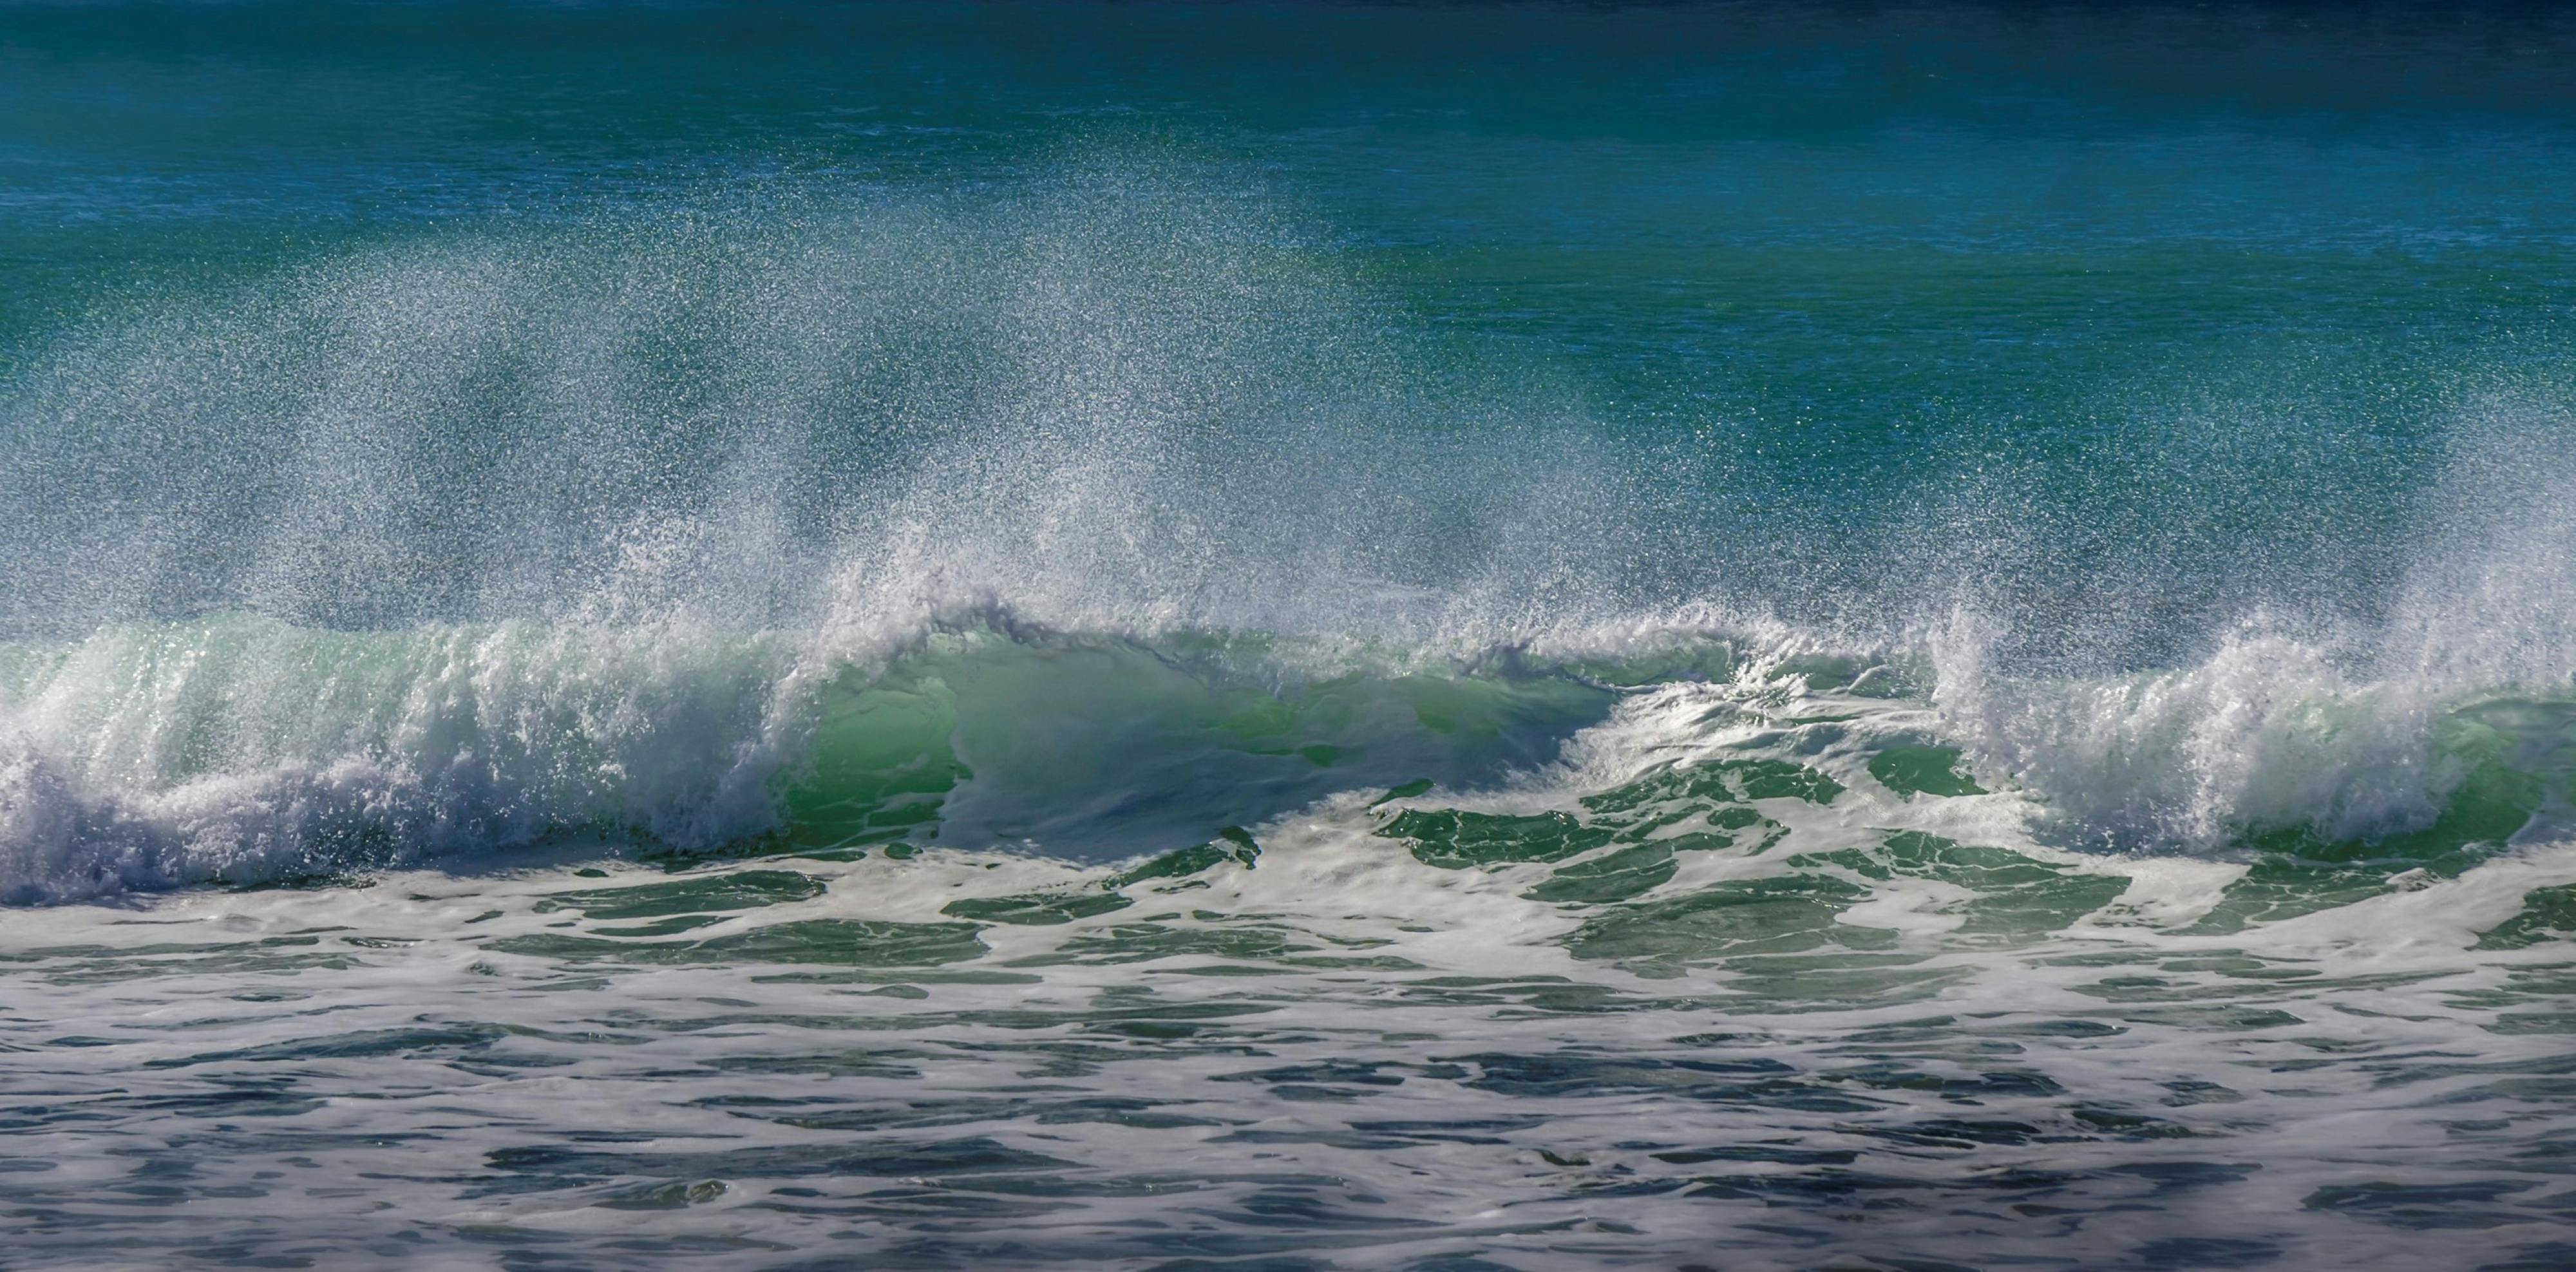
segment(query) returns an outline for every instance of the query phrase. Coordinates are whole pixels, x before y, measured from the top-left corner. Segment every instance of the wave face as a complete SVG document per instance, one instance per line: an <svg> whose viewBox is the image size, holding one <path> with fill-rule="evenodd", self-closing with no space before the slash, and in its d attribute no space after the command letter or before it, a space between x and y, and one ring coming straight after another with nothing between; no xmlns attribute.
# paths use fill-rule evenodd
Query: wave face
<svg viewBox="0 0 2576 1272"><path fill-rule="evenodd" d="M508 622L347 633L240 615L104 628L81 640L0 647L0 705L8 719L6 858L13 899L42 902L207 882L258 883L433 864L505 865L513 853L669 856L928 846L1017 849L1082 861L1158 853L1349 792L1427 781L1454 790L1505 790L1560 781L1570 743L1639 695L1697 682L1757 704L1804 686L1858 684L1876 705L1841 728L1858 765L1883 779L1929 753L2014 793L1998 832L2022 840L2231 857L2269 843L2383 844L2426 834L2501 844L2576 790L2576 692L2430 678L2357 682L2312 645L2249 631L2196 667L2086 680L1995 681L1951 629L1922 655L1898 646L1855 654L1778 625L1736 631L1649 625L1444 653L1206 632L1063 632L986 611L951 615L856 662L845 641L805 632L736 632L678 620L646 625Z"/></svg>
<svg viewBox="0 0 2576 1272"><path fill-rule="evenodd" d="M864 669L814 653L810 640L672 624L617 628L517 623L342 634L235 615L194 622L110 627L74 644L9 646L0 696L10 715L6 857L18 899L63 899L211 881L247 883L455 860L490 866L493 854L577 841L596 851L714 853L775 843L839 849L908 838L974 847L1013 844L1082 859L1155 851L1363 784L1432 778L1465 785L1547 763L1567 735L1604 715L1616 693L1560 667L1389 667L1382 658L1341 655L1347 670L1292 669L1277 644L1180 635L1157 639L1015 630L989 616L928 631Z"/></svg>

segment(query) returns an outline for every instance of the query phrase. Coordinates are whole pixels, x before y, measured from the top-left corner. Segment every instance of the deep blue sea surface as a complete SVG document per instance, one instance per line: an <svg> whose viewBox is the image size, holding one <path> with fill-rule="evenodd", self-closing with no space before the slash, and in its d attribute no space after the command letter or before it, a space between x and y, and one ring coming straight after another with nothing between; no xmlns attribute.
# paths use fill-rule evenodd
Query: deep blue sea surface
<svg viewBox="0 0 2576 1272"><path fill-rule="evenodd" d="M304 4L0 3L0 1265L38 1267L1496 1269L2553 1268L2576 1266L2576 66L2576 15L2550 5L1771 4Z"/></svg>

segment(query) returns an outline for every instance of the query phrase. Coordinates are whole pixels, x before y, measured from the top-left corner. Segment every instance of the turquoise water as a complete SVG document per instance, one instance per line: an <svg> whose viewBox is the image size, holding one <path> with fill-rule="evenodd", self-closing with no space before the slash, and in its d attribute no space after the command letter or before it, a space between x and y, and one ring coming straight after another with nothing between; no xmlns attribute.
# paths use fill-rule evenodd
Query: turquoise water
<svg viewBox="0 0 2576 1272"><path fill-rule="evenodd" d="M2144 6L306 5L0 6L0 1120L0 1259L42 1266L1491 1268L2557 1267L2576 1259L2568 1037L2576 1025L2576 324L2576 23L2545 7L2185 10Z"/></svg>

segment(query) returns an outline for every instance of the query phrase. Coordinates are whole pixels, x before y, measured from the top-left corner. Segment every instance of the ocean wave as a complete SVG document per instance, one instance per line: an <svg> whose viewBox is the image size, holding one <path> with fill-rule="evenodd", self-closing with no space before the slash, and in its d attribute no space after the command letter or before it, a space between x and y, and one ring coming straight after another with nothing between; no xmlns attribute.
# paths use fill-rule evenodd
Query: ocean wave
<svg viewBox="0 0 2576 1272"><path fill-rule="evenodd" d="M2484 771L2524 775L2500 795L2526 817L2576 779L2576 696L2346 679L2318 649L2251 631L2192 668L2089 680L2014 680L1981 671L1956 628L1920 649L1844 645L1775 623L1719 627L1711 611L1564 630L1542 639L1420 647L1198 629L1063 631L999 608L962 608L854 653L847 634L724 630L694 623L430 625L376 633L322 630L244 614L103 628L81 640L0 646L0 883L12 901L55 901L215 881L254 882L430 863L487 865L552 844L623 855L849 848L908 841L1104 861L1160 851L1342 794L1417 782L1567 800L1712 744L1795 757L1821 744L1799 721L1828 720L1850 779L1943 746L2039 834L2144 851L2212 854L2286 827L2335 843L2421 830ZM1603 731L1625 699L1684 682L1713 687L1682 714Z"/></svg>
<svg viewBox="0 0 2576 1272"><path fill-rule="evenodd" d="M36 901L417 863L506 860L549 843L695 853L929 837L1096 861L1150 852L1342 793L1418 782L1576 799L1587 738L1623 696L1682 681L1729 686L1710 710L1767 720L1800 694L1828 695L1857 768L1904 747L1949 751L2039 837L2132 851L2222 854L2289 832L2336 843L2423 832L2475 789L2527 814L2567 791L2555 725L2576 661L2568 419L2543 389L2461 411L2448 472L2373 547L2412 573L2348 586L2270 567L2240 588L2154 556L2211 539L2145 537L2106 557L2097 494L2175 510L2239 449L2145 459L2117 485L2031 491L1931 468L1891 484L1868 455L1807 456L1803 430L1629 428L1503 345L1457 338L1376 293L1253 177L1184 154L1068 157L1023 181L963 191L830 183L583 212L545 229L498 223L292 264L254 286L140 300L30 352L0 391L16 462L0 470L0 724L0 896ZM1690 748L1712 724L1692 714L1643 745ZM1755 729L1742 745L1796 748L1808 734ZM2236 605L2278 591L2283 618ZM2081 439L2050 464L2085 469Z"/></svg>
<svg viewBox="0 0 2576 1272"><path fill-rule="evenodd" d="M1054 631L997 608L968 608L862 644L847 633L732 632L678 620L646 625L506 622L343 633L244 614L105 627L81 640L0 646L0 885L21 901L448 859L586 833L672 850L709 850L793 826L811 838L829 824L855 834L929 770L983 775L945 809L952 841L1020 842L1071 855L1141 852L1223 821L1389 774L1470 781L1549 759L1555 739L1598 714L1613 692L1573 667L1510 645L1428 651L1255 635ZM1736 646L1671 634L1648 666L1725 669ZM1604 648L1641 646L1632 631Z"/></svg>

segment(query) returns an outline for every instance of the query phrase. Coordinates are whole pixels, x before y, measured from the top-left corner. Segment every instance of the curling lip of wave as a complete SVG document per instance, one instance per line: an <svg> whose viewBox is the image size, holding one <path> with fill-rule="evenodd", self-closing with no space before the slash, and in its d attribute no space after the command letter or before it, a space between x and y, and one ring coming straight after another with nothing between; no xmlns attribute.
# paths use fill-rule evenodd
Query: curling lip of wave
<svg viewBox="0 0 2576 1272"><path fill-rule="evenodd" d="M2319 652L2277 636L2248 636L2194 669L2081 682L2002 682L1977 670L1954 629L1920 658L1890 647L1861 653L1775 623L1722 628L1708 610L1435 650L1201 631L1065 631L993 608L951 612L852 664L812 635L526 622L358 633L302 628L245 615L107 628L79 642L7 646L0 664L0 884L13 902L71 900L194 883L469 860L574 834L599 843L709 849L915 789L928 772L958 845L1008 844L1095 858L1282 812L1329 794L1436 774L1452 785L1504 780L1536 793L1569 779L1554 750L1626 688L1712 678L1759 711L1775 711L1811 686L1895 700L1837 725L1862 749L1931 739L1963 746L1983 773L2045 802L2034 810L2136 847L2209 853L2250 827L2307 824L2339 837L2421 826L2476 764L2501 757L2565 786L2576 759L2551 749L2566 697L2343 682ZM2472 714L2484 702L2516 703L2521 714Z"/></svg>
<svg viewBox="0 0 2576 1272"><path fill-rule="evenodd" d="M1723 675L1749 640L1710 640L1707 627L1645 623L1579 636L1406 650L1381 644L1198 632L1064 631L988 604L872 635L724 631L677 620L649 626L516 622L341 633L235 613L190 622L113 625L76 641L0 645L0 884L20 901L441 859L580 831L702 849L774 829L817 727L867 693L951 700L948 724L902 743L925 752L956 745L953 698L966 689L969 727L990 751L1065 743L1082 727L1168 732L1223 744L1321 682L1376 686L1381 703L1353 690L1313 710L1358 745L1471 774L1479 757L1427 747L1451 707L1394 710L1404 692L1484 694L1497 738L1526 713L1548 737L1609 692L1564 668L1560 651L1646 658L1654 670ZM1077 657L1093 697L1065 699L1063 666ZM1483 762L1538 763L1544 753L1503 748ZM1529 704L1514 704L1511 683L1551 686ZM1015 712L1032 736L1010 740L1001 717Z"/></svg>

